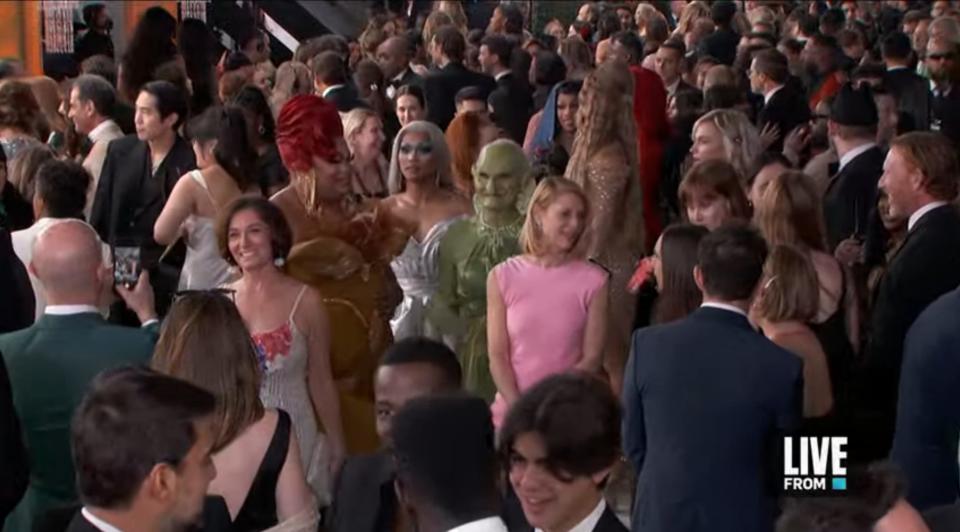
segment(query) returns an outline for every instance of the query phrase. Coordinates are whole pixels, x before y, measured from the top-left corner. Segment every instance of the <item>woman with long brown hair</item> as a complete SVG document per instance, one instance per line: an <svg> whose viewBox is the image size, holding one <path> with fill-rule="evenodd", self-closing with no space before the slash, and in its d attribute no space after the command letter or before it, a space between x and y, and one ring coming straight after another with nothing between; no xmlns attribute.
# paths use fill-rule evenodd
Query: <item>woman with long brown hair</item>
<svg viewBox="0 0 960 532"><path fill-rule="evenodd" d="M678 195L681 214L688 222L705 227L712 231L731 220L749 221L751 214L749 204L742 185L742 177L731 164L722 160L707 160L693 165L683 178L678 189Z"/></svg>
<svg viewBox="0 0 960 532"><path fill-rule="evenodd" d="M619 392L628 353L633 317L625 308L632 308L632 295L626 290L629 279L642 252L644 229L637 159L638 151L633 109L634 79L627 65L617 61L607 61L587 77L580 94L580 106L577 117L577 131L572 154L565 177L582 187L591 207L591 212L583 242L588 257L600 264L611 273L611 309L618 309L609 319L608 346L605 366L615 391Z"/></svg>
<svg viewBox="0 0 960 532"><path fill-rule="evenodd" d="M241 317L232 301L223 292L185 292L174 302L166 319L151 364L153 369L199 386L215 395L213 461L218 473L207 490L215 498L205 509L205 521L210 523L228 520L233 530L263 530L280 523L290 526L295 521L315 526L319 518L313 498L305 479L300 453L288 413L278 409L266 408L260 398L261 374L256 352Z"/></svg>

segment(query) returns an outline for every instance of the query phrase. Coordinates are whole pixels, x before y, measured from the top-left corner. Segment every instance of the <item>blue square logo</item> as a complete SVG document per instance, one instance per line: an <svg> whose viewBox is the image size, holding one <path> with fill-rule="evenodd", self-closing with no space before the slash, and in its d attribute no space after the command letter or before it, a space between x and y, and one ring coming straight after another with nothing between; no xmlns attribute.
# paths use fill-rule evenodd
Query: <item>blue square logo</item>
<svg viewBox="0 0 960 532"><path fill-rule="evenodd" d="M846 478L841 477L839 478L832 478L832 489L840 491L842 490L846 490Z"/></svg>

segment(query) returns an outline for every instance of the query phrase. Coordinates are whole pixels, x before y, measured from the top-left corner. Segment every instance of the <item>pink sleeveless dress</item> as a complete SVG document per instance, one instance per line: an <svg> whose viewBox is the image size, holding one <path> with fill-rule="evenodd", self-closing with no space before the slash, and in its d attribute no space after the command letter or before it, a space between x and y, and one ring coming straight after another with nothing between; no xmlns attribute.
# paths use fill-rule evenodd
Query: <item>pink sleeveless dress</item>
<svg viewBox="0 0 960 532"><path fill-rule="evenodd" d="M516 256L498 265L492 270L505 306L510 360L519 389L521 393L548 376L570 370L583 356L582 348L590 303L606 281L607 273L601 268L587 261L572 261L556 267L543 267L522 256ZM498 392L491 409L495 426L499 427L506 413L506 404Z"/></svg>

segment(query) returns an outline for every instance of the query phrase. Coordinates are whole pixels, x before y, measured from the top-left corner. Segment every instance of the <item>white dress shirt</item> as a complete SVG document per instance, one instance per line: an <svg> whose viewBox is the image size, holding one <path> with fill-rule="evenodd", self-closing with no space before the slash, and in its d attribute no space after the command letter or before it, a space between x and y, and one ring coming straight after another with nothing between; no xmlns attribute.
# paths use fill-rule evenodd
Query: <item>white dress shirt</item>
<svg viewBox="0 0 960 532"><path fill-rule="evenodd" d="M606 508L606 501L601 497L601 499L593 510L580 522L567 532L593 532L601 518ZM535 532L543 532L539 527Z"/></svg>
<svg viewBox="0 0 960 532"><path fill-rule="evenodd" d="M508 532L508 529L502 519L498 515L470 522L448 530L448 532Z"/></svg>
<svg viewBox="0 0 960 532"><path fill-rule="evenodd" d="M87 135L92 144L104 140L110 141L123 136L122 132L117 124L112 119L107 119L99 124Z"/></svg>
<svg viewBox="0 0 960 532"><path fill-rule="evenodd" d="M701 308L712 308L724 310L736 313L741 315L745 317L748 317L746 312L742 309L736 306L724 303L716 302L705 302L701 304Z"/></svg>
<svg viewBox="0 0 960 532"><path fill-rule="evenodd" d="M43 314L64 316L65 315L72 315L84 313L94 313L99 314L99 310L95 306L79 304L77 305L48 305L45 309Z"/></svg>
<svg viewBox="0 0 960 532"><path fill-rule="evenodd" d="M764 95L764 105L768 104L774 95L785 87L781 84L773 88L769 92Z"/></svg>
<svg viewBox="0 0 960 532"><path fill-rule="evenodd" d="M937 208L947 205L949 203L942 201L935 201L925 205L911 214L908 220L908 232L911 231L916 224L924 215Z"/></svg>
<svg viewBox="0 0 960 532"><path fill-rule="evenodd" d="M41 217L34 224L27 228L22 230L13 232L11 238L14 251L16 255L26 268L32 260L32 256L34 243L38 235L47 227L58 221L57 219L46 217ZM46 301L43 289L39 281L28 269L29 277L35 301L35 319L38 319L44 312Z"/></svg>
<svg viewBox="0 0 960 532"><path fill-rule="evenodd" d="M857 157L877 145L873 142L869 142L867 143L852 149L842 156L839 160L838 174L844 167Z"/></svg>
<svg viewBox="0 0 960 532"><path fill-rule="evenodd" d="M122 530L106 522L92 514L85 506L81 510L82 516L96 528L102 532L123 532Z"/></svg>
<svg viewBox="0 0 960 532"><path fill-rule="evenodd" d="M341 88L345 86L344 84L336 84L334 85L329 86L322 92L321 97L327 98L325 97L332 91Z"/></svg>

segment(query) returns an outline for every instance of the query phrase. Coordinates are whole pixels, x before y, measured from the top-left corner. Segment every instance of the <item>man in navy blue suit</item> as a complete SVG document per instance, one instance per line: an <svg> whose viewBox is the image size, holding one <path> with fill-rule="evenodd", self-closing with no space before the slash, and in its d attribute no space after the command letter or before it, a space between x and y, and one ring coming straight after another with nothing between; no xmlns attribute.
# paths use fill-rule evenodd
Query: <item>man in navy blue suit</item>
<svg viewBox="0 0 960 532"><path fill-rule="evenodd" d="M955 290L942 296L923 311L911 327L906 338L899 387L899 399L891 460L902 469L910 486L908 500L920 510L955 502L960 494L960 474L957 466L958 444L960 440L960 359L960 330L957 326L960 313L960 290Z"/></svg>
<svg viewBox="0 0 960 532"><path fill-rule="evenodd" d="M802 360L765 339L751 324L746 315L758 287L768 247L757 231L741 225L724 226L702 239L693 276L704 297L701 308L679 322L641 329L635 333L624 383L624 450L639 474L631 530L638 532L758 532L773 530L775 495L771 468L783 434L795 428L800 418L802 389Z"/></svg>

